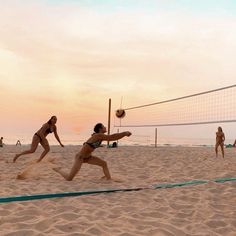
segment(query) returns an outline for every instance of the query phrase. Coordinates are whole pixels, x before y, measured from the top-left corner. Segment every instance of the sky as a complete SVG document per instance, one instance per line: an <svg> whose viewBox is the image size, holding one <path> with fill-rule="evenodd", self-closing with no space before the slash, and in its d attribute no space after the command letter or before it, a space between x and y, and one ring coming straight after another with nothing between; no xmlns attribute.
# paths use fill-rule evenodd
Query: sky
<svg viewBox="0 0 236 236"><path fill-rule="evenodd" d="M78 134L91 131L96 122L107 122L108 99L112 98L112 112L121 106L125 107L136 106L200 92L230 85L235 84L236 64L236 1L220 0L110 0L0 0L0 78L1 135L24 134L32 134L36 131L54 114L58 117L57 125L61 134Z"/></svg>

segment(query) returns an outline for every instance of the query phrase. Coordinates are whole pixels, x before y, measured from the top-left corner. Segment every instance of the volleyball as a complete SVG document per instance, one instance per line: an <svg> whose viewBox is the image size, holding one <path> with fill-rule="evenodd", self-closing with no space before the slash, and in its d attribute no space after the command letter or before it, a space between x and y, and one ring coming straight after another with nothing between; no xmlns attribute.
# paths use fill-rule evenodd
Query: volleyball
<svg viewBox="0 0 236 236"><path fill-rule="evenodd" d="M116 110L116 117L119 118L124 118L126 113L125 114L125 110L121 109L117 109L119 110Z"/></svg>

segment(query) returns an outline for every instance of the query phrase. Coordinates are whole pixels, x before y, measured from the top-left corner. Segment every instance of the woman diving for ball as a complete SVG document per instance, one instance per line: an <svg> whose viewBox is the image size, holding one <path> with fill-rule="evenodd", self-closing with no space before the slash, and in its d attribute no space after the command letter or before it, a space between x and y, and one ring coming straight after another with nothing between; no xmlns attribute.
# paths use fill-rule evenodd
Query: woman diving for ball
<svg viewBox="0 0 236 236"><path fill-rule="evenodd" d="M110 135L106 135L106 127L101 123L99 123L95 125L94 130L95 133L84 143L81 150L76 154L75 158L74 163L69 173L67 173L61 170L61 167L56 168L52 168L66 179L66 180L71 181L79 171L83 163L86 163L94 165L100 166L104 169L103 170L105 176L101 178L109 179L107 180L111 179L111 177L106 161L103 160L96 156L92 155L92 152L101 145L102 141L111 141L118 140L126 136L130 136L132 134L128 131L119 133L117 133Z"/></svg>

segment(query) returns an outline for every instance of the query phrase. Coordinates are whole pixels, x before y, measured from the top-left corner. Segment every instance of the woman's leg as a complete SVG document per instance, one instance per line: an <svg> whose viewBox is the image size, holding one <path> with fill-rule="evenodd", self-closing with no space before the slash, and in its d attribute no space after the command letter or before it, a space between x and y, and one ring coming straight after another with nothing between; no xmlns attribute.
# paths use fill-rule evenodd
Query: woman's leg
<svg viewBox="0 0 236 236"><path fill-rule="evenodd" d="M46 138L45 142L43 142L41 141L40 143L44 149L44 150L40 157L37 161L38 162L40 162L46 155L50 150L50 147L47 139Z"/></svg>
<svg viewBox="0 0 236 236"><path fill-rule="evenodd" d="M89 164L101 166L103 169L104 174L106 179L111 179L111 177L106 161L103 160L97 157L93 156L92 156L85 162Z"/></svg>
<svg viewBox="0 0 236 236"><path fill-rule="evenodd" d="M216 143L215 148L216 157L218 157L218 149L219 143Z"/></svg>
<svg viewBox="0 0 236 236"><path fill-rule="evenodd" d="M220 144L222 155L224 159L224 144Z"/></svg>
<svg viewBox="0 0 236 236"><path fill-rule="evenodd" d="M36 150L40 141L39 137L38 137L35 135L34 134L32 141L31 148L28 150L21 152L23 153L17 154L16 154L13 160L14 163L21 155L22 155L34 153Z"/></svg>
<svg viewBox="0 0 236 236"><path fill-rule="evenodd" d="M72 181L75 176L79 171L83 163L83 159L78 153L75 157L75 160L70 172L71 173L67 173L63 171L62 171L60 167L58 168L54 168L52 169L61 175L68 181Z"/></svg>

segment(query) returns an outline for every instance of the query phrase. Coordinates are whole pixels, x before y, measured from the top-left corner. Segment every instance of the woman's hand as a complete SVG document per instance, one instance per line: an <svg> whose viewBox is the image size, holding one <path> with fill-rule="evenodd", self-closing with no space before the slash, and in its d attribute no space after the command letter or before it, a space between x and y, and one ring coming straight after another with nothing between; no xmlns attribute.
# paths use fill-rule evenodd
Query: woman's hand
<svg viewBox="0 0 236 236"><path fill-rule="evenodd" d="M128 136L128 137L132 135L132 133L128 131L126 131L126 136Z"/></svg>

